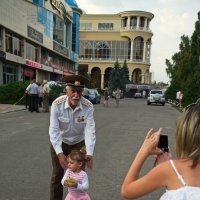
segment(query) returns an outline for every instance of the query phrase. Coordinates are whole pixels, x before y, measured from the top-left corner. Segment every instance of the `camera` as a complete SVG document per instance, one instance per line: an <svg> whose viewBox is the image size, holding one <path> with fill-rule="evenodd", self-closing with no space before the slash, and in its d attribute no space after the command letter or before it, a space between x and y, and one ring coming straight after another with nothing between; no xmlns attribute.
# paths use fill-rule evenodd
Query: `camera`
<svg viewBox="0 0 200 200"><path fill-rule="evenodd" d="M159 141L158 144L158 148L162 149L164 152L168 152L169 151L168 146L168 136L166 135L160 135Z"/></svg>

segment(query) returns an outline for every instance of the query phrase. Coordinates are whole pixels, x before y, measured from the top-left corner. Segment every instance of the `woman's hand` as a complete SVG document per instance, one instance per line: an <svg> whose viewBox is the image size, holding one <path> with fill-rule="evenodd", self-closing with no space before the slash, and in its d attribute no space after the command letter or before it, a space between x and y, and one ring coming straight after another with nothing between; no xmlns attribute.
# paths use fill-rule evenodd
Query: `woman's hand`
<svg viewBox="0 0 200 200"><path fill-rule="evenodd" d="M147 134L147 135L143 143L143 144L140 149L140 152L144 153L148 155L158 155L162 154L162 150L157 147L158 145L159 140L162 130L162 128L159 128L157 132L153 133L153 129L151 128Z"/></svg>
<svg viewBox="0 0 200 200"><path fill-rule="evenodd" d="M170 150L167 152L163 152L162 154L154 156L156 157L156 163L157 165L166 161L170 160L172 156L171 155L171 151L169 147L168 149Z"/></svg>

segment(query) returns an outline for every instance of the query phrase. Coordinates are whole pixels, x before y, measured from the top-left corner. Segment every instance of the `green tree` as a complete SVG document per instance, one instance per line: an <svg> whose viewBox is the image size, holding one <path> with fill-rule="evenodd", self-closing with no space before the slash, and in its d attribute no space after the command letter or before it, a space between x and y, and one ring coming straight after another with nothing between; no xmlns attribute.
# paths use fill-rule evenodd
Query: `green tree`
<svg viewBox="0 0 200 200"><path fill-rule="evenodd" d="M121 76L121 67L118 61L118 59L114 64L114 66L111 71L109 81L109 88L110 92L114 91L117 88L123 89L123 82Z"/></svg>
<svg viewBox="0 0 200 200"><path fill-rule="evenodd" d="M192 35L191 40L188 36L182 35L181 40L179 47L179 52L175 53L172 57L172 63L170 60L166 59L166 67L167 65L166 71L171 81L170 87L168 89L166 93L166 97L171 99L175 99L175 95L177 91L178 90L182 90L184 94L183 102L183 106L187 105L197 100L200 96L200 11L198 14L198 19L196 23L195 24L195 29Z"/></svg>
<svg viewBox="0 0 200 200"><path fill-rule="evenodd" d="M122 69L121 67L121 71L120 75L121 73L122 85L122 89L125 93L125 85L130 83L129 78L129 72L126 60L124 60L124 63Z"/></svg>

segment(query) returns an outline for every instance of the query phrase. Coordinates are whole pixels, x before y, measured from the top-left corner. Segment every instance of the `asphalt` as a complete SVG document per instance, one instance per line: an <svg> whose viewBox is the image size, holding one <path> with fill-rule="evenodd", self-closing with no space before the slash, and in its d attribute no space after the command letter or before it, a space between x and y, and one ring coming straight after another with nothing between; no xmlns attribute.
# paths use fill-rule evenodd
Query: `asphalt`
<svg viewBox="0 0 200 200"><path fill-rule="evenodd" d="M5 104L0 104L0 114L12 112L23 110L27 109L25 107L25 105L19 105Z"/></svg>

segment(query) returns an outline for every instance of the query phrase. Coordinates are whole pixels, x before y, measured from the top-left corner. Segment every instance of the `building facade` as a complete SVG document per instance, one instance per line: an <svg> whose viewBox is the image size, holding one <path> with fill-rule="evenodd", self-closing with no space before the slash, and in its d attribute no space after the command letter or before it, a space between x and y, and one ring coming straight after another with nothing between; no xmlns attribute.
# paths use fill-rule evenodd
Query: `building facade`
<svg viewBox="0 0 200 200"><path fill-rule="evenodd" d="M33 77L36 77L36 81L49 80L60 81L64 75L65 76L75 74L78 69L77 67L78 63L78 55L72 44L72 37L74 37L73 28L73 16L75 11L77 16L82 13L81 9L74 9L69 5L67 0L1 0L0 3L0 84L6 84L12 81L20 81L29 80ZM78 44L78 37L75 32L75 40ZM79 22L75 25L79 26ZM72 0L69 2L73 4Z"/></svg>
<svg viewBox="0 0 200 200"><path fill-rule="evenodd" d="M109 78L109 74L116 61L118 61L121 67L126 59L129 71L129 78L132 83L137 84L150 84L151 82L150 64L151 46L151 39L153 34L150 28L150 22L153 18L155 16L151 13L143 11L125 11L117 14L82 14L80 20L80 30L79 53L79 73L82 74L90 73L93 86L102 89L108 86Z"/></svg>

